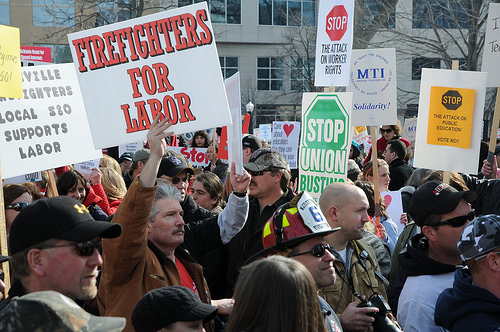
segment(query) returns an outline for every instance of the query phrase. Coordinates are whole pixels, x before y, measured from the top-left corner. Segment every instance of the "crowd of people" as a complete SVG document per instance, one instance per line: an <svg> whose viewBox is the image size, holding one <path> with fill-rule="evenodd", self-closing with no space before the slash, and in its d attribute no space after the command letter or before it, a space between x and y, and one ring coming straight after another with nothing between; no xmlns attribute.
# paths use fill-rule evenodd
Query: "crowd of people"
<svg viewBox="0 0 500 332"><path fill-rule="evenodd" d="M332 183L325 188L317 203L307 192L297 192L288 162L281 154L252 135L244 135L241 144L244 166L244 174L236 174L235 166L216 158L217 145L204 130L195 132L191 146L210 149L210 165L203 169L194 169L186 158L168 147L178 141L169 129L172 124L168 118L153 120L147 135L147 145L134 153L125 153L116 158L105 155L87 177L70 165L56 169L56 188L51 188L46 170L40 182L3 185L9 256L0 256L0 261L9 263L10 287L7 298L1 274L0 331L7 331L151 331L226 331L230 332L293 331L500 331L500 214L499 183L496 163L479 162L481 174L462 174L451 172L449 183L443 183L443 171L412 168L409 141L402 138L400 125L381 126L376 146L377 154L375 169L369 153L365 159L362 146L352 141L347 182ZM390 215L381 191L401 191L403 215Z"/></svg>

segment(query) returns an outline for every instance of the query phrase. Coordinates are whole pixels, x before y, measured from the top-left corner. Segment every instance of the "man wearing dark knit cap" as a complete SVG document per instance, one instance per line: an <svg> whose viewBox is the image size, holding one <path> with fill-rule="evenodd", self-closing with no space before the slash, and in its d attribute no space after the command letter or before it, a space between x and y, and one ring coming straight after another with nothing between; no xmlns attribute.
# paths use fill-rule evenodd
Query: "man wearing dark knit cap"
<svg viewBox="0 0 500 332"><path fill-rule="evenodd" d="M132 323L136 332L155 332L160 330L175 331L204 331L203 325L214 319L218 311L217 307L201 302L194 292L182 286L171 286L153 290L144 295L135 308L132 314Z"/></svg>

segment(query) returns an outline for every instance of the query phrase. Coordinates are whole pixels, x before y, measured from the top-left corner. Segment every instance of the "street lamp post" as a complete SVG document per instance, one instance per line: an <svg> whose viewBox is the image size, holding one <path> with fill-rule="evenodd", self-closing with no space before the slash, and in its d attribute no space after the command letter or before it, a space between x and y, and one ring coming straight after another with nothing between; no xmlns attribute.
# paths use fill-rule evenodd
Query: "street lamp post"
<svg viewBox="0 0 500 332"><path fill-rule="evenodd" d="M251 115L251 132L253 135L253 129L255 125L255 114L252 114L254 110L254 105L250 100L246 105L246 109L247 113ZM249 131L250 133L250 130Z"/></svg>

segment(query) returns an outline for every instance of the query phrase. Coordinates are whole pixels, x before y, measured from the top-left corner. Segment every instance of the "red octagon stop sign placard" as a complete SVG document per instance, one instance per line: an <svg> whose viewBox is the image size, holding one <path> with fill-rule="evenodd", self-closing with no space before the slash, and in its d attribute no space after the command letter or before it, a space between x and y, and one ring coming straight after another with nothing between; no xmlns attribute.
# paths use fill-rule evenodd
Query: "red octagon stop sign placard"
<svg viewBox="0 0 500 332"><path fill-rule="evenodd" d="M343 5L339 5L334 7L333 8L326 17L326 31L331 41L339 41L344 35L347 29L348 24L348 15L346 10Z"/></svg>

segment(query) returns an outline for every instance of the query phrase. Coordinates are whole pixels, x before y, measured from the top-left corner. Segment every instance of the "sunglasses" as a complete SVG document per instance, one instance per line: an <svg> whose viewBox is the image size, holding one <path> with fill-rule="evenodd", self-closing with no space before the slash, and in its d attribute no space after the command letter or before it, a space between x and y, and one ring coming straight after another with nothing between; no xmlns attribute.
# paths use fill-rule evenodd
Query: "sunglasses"
<svg viewBox="0 0 500 332"><path fill-rule="evenodd" d="M391 128L387 128L389 129L380 129L380 131L382 134L385 133L390 133L394 130Z"/></svg>
<svg viewBox="0 0 500 332"><path fill-rule="evenodd" d="M460 227L464 225L467 221L472 221L474 218L475 214L475 210L473 209L466 215L460 216L444 221L431 225L429 226L436 226L449 225L453 227Z"/></svg>
<svg viewBox="0 0 500 332"><path fill-rule="evenodd" d="M256 171L258 172L252 171L248 171L251 175L252 176L260 176L264 175L264 172L271 172L271 170L264 170L260 171Z"/></svg>
<svg viewBox="0 0 500 332"><path fill-rule="evenodd" d="M289 255L289 257L293 257L306 254L311 254L316 257L320 258L324 256L326 250L328 250L332 255L334 250L332 246L328 245L319 244L319 245L314 246L310 251Z"/></svg>
<svg viewBox="0 0 500 332"><path fill-rule="evenodd" d="M36 249L46 249L50 248L67 247L75 246L76 247L76 251L79 256L91 256L93 255L95 250L100 250L101 246L101 242L86 241L84 242L73 242L59 245L45 246L39 247Z"/></svg>
<svg viewBox="0 0 500 332"><path fill-rule="evenodd" d="M16 211L21 211L21 210L31 204L28 202L17 202L15 203L9 204L5 206L5 209L12 209Z"/></svg>
<svg viewBox="0 0 500 332"><path fill-rule="evenodd" d="M487 252L489 253L486 253L475 258L475 261L478 261L488 256L491 252ZM499 255L500 255L500 252L493 252L494 254Z"/></svg>
<svg viewBox="0 0 500 332"><path fill-rule="evenodd" d="M190 180L190 176L186 176L186 177L182 179L178 177L173 177L171 181L172 184L177 185L180 181L181 183L181 181L185 183L189 181Z"/></svg>

